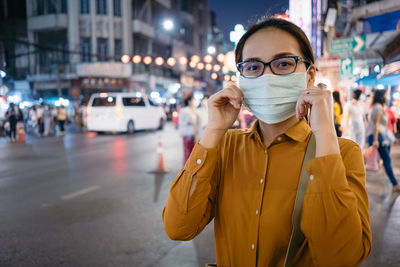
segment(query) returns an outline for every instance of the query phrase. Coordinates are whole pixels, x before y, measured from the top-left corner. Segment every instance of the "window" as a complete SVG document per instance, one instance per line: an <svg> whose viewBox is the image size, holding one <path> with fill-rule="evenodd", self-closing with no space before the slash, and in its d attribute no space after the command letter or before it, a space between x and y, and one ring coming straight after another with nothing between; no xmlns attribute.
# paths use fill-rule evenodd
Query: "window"
<svg viewBox="0 0 400 267"><path fill-rule="evenodd" d="M83 38L85 37L81 38L80 47L81 45L81 52L82 62L90 62L91 60L91 39L89 38Z"/></svg>
<svg viewBox="0 0 400 267"><path fill-rule="evenodd" d="M44 0L37 0L37 15L43 15L44 13Z"/></svg>
<svg viewBox="0 0 400 267"><path fill-rule="evenodd" d="M122 99L124 107L125 106L145 106L145 102L144 102L143 98L139 97L125 97Z"/></svg>
<svg viewBox="0 0 400 267"><path fill-rule="evenodd" d="M119 60L122 56L122 40L120 39L115 39L115 52L114 54L116 59Z"/></svg>
<svg viewBox="0 0 400 267"><path fill-rule="evenodd" d="M56 11L56 4L54 0L48 0L47 2L48 12L46 13L50 14L54 14L58 13Z"/></svg>
<svg viewBox="0 0 400 267"><path fill-rule="evenodd" d="M80 0L80 13L83 14L90 14L90 0Z"/></svg>
<svg viewBox="0 0 400 267"><path fill-rule="evenodd" d="M114 5L114 16L122 17L121 16L122 12L121 7L121 0L115 0L113 1Z"/></svg>
<svg viewBox="0 0 400 267"><path fill-rule="evenodd" d="M100 15L106 15L107 13L107 1L105 0L97 0L97 14Z"/></svg>
<svg viewBox="0 0 400 267"><path fill-rule="evenodd" d="M92 107L111 107L116 105L116 97L109 96L107 97L98 97L93 99Z"/></svg>
<svg viewBox="0 0 400 267"><path fill-rule="evenodd" d="M67 0L61 0L61 13L66 14L67 14Z"/></svg>
<svg viewBox="0 0 400 267"><path fill-rule="evenodd" d="M108 39L106 38L98 38L97 41L97 48L98 60L101 61L106 61L108 56Z"/></svg>

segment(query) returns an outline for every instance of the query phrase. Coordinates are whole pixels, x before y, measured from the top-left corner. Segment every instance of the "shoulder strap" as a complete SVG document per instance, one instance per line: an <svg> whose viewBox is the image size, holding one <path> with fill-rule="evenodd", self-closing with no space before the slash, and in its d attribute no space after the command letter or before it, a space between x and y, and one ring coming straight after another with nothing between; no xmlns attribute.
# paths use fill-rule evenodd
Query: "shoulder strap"
<svg viewBox="0 0 400 267"><path fill-rule="evenodd" d="M293 211L292 216L292 231L286 256L285 260L284 267L289 267L293 266L293 262L296 255L301 244L305 238L300 228L303 201L305 193L307 189L308 181L308 176L305 167L306 162L315 157L315 146L316 148L315 138L314 134L311 134L303 162L295 202Z"/></svg>

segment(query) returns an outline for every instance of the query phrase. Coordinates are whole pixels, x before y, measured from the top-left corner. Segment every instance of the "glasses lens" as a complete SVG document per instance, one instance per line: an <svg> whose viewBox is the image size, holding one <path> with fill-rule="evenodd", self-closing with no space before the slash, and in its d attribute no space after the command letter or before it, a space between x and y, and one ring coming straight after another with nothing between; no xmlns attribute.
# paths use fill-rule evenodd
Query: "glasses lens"
<svg viewBox="0 0 400 267"><path fill-rule="evenodd" d="M263 72L264 68L264 64L260 62L254 61L250 61L252 62L243 62L241 65L241 74L245 77L256 77L260 76Z"/></svg>
<svg viewBox="0 0 400 267"><path fill-rule="evenodd" d="M272 61L270 65L271 67L272 72L276 74L281 75L289 74L294 72L296 68L296 60L293 58L288 57L286 58L279 58Z"/></svg>

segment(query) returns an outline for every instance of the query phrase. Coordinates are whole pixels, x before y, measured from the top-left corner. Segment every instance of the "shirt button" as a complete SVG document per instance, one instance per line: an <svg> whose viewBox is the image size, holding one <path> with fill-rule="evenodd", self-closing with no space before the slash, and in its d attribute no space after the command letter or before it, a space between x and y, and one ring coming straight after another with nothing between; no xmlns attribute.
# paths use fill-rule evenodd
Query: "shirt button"
<svg viewBox="0 0 400 267"><path fill-rule="evenodd" d="M267 150L264 150L265 153L267 153Z"/></svg>
<svg viewBox="0 0 400 267"><path fill-rule="evenodd" d="M312 180L314 179L314 175L310 175L309 179Z"/></svg>
<svg viewBox="0 0 400 267"><path fill-rule="evenodd" d="M201 159L197 159L197 164L201 164L202 162L202 160Z"/></svg>
<svg viewBox="0 0 400 267"><path fill-rule="evenodd" d="M277 139L280 143L282 141L282 137L278 137Z"/></svg>
<svg viewBox="0 0 400 267"><path fill-rule="evenodd" d="M264 180L263 179L262 177L260 180L261 185L262 184Z"/></svg>
<svg viewBox="0 0 400 267"><path fill-rule="evenodd" d="M257 209L256 211L256 215L258 215L259 211Z"/></svg>
<svg viewBox="0 0 400 267"><path fill-rule="evenodd" d="M255 245L253 243L251 246L252 251L253 250L255 249Z"/></svg>

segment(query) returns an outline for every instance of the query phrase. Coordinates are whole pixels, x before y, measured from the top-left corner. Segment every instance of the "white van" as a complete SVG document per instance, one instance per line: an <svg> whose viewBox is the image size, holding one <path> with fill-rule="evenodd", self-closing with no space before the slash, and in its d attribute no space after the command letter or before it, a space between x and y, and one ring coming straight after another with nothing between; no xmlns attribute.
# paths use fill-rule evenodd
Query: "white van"
<svg viewBox="0 0 400 267"><path fill-rule="evenodd" d="M133 93L99 93L91 95L87 109L87 125L88 131L103 132L126 132L130 134L134 133L135 130L148 129L162 129L166 120L166 115L162 107L156 105L146 97Z"/></svg>

